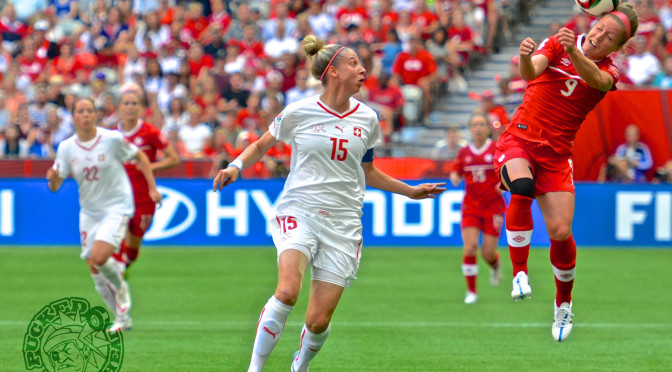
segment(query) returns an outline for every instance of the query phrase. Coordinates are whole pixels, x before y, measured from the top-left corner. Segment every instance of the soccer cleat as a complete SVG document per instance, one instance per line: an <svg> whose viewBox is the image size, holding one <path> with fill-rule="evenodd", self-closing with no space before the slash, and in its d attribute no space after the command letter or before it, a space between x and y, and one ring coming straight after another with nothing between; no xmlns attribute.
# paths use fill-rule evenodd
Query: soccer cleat
<svg viewBox="0 0 672 372"><path fill-rule="evenodd" d="M517 301L520 300L531 297L531 293L532 291L529 282L528 277L526 273L520 270L513 279L513 287L511 295L513 299Z"/></svg>
<svg viewBox="0 0 672 372"><path fill-rule="evenodd" d="M491 268L490 283L493 286L498 286L501 282L502 277L501 272L501 267L496 267L498 268Z"/></svg>
<svg viewBox="0 0 672 372"><path fill-rule="evenodd" d="M558 307L555 303L554 299L554 321L552 327L552 336L555 341L561 342L565 340L570 336L573 325L572 320L574 314L571 311L571 303L564 302Z"/></svg>
<svg viewBox="0 0 672 372"><path fill-rule="evenodd" d="M295 369L294 362L297 361L300 351L296 351L293 355L293 357L290 371L293 372L308 372L308 368L303 371L301 371L297 369Z"/></svg>
<svg viewBox="0 0 672 372"><path fill-rule="evenodd" d="M130 290L127 282L122 279L122 285L120 289L115 293L116 307L117 316L127 315L131 307L131 301Z"/></svg>
<svg viewBox="0 0 672 372"><path fill-rule="evenodd" d="M114 323L112 324L108 330L108 332L116 332L130 330L132 327L132 320L129 315L125 315L123 316L117 316Z"/></svg>
<svg viewBox="0 0 672 372"><path fill-rule="evenodd" d="M467 291L467 293L464 299L464 303L467 304L473 304L477 302L478 301L478 297L477 293L469 291Z"/></svg>

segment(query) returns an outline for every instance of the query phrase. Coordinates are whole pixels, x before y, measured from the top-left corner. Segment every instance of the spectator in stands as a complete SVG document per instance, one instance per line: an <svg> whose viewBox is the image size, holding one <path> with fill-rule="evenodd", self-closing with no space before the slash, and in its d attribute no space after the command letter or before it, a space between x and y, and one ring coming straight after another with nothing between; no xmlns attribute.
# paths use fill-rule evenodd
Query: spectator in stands
<svg viewBox="0 0 672 372"><path fill-rule="evenodd" d="M335 19L323 11L322 0L309 0L309 5L307 13L307 20L311 28L317 37L325 39L334 32L335 26Z"/></svg>
<svg viewBox="0 0 672 372"><path fill-rule="evenodd" d="M20 48L20 42L28 33L28 27L21 21L17 19L15 6L10 2L6 2L3 8L2 17L0 17L0 34L2 37L2 47L11 53L17 52Z"/></svg>
<svg viewBox="0 0 672 372"><path fill-rule="evenodd" d="M367 102L379 115L379 119L384 137L384 142L389 143L391 134L400 130L404 124L404 118L402 114L404 103L404 99L401 91L398 86L390 84L390 76L384 72L380 72L377 81L373 86L369 87L367 94L368 98Z"/></svg>
<svg viewBox="0 0 672 372"><path fill-rule="evenodd" d="M243 108L247 106L247 100L250 94L250 91L245 89L244 85L244 81L241 73L237 72L230 75L230 89L226 90L222 95L222 98L227 102L226 106L222 111L237 110Z"/></svg>
<svg viewBox="0 0 672 372"><path fill-rule="evenodd" d="M267 123L265 123L268 119L265 112L261 108L261 98L259 93L249 94L246 107L239 110L236 119L236 126L244 130L252 132L260 136L265 131Z"/></svg>
<svg viewBox="0 0 672 372"><path fill-rule="evenodd" d="M190 116L190 119L188 125L180 127L178 131L178 137L183 144L187 152L189 158L200 158L205 156L204 151L207 143L211 140L212 132L210 126L203 122L202 117L203 109L197 104L193 103L189 105L188 111Z"/></svg>
<svg viewBox="0 0 672 372"><path fill-rule="evenodd" d="M520 58L516 55L511 58L508 76L503 79L495 75L495 80L499 82L500 92L503 99L503 103L508 113L514 111L522 102L525 90L527 86L527 81L522 78L518 66Z"/></svg>
<svg viewBox="0 0 672 372"><path fill-rule="evenodd" d="M413 36L418 36L420 32L419 26L412 22L412 18L411 9L404 8L399 10L399 16L398 21L395 28L396 33L404 51L408 51L410 47L410 42Z"/></svg>
<svg viewBox="0 0 672 372"><path fill-rule="evenodd" d="M25 156L25 152L24 147L22 143L21 133L17 125L12 123L12 124L7 125L4 131L4 136L0 136L0 158L7 158L20 157Z"/></svg>
<svg viewBox="0 0 672 372"><path fill-rule="evenodd" d="M467 141L463 140L459 128L451 127L445 130L445 137L436 143L432 156L433 159L438 160L453 160L456 158L457 154L461 148L467 145Z"/></svg>
<svg viewBox="0 0 672 372"><path fill-rule="evenodd" d="M251 26L255 40L261 40L261 28L251 20L250 9L248 5L244 3L240 3L236 9L236 14L226 32L225 37L228 40L232 39L237 40L243 39L244 35L244 30L247 26Z"/></svg>
<svg viewBox="0 0 672 372"><path fill-rule="evenodd" d="M427 0L415 0L412 15L412 23L418 25L421 37L424 41L430 39L435 30L440 26L439 19L435 12L427 8Z"/></svg>
<svg viewBox="0 0 672 372"><path fill-rule="evenodd" d="M495 142L503 131L505 126L505 125L509 123L509 117L506 110L502 105L495 102L495 94L490 90L484 90L480 97L481 105L481 109L487 116L490 120L491 129L492 129L491 136Z"/></svg>
<svg viewBox="0 0 672 372"><path fill-rule="evenodd" d="M118 73L119 79L119 83L122 84L125 82L134 82L135 80L134 75L144 76L146 73L146 62L137 49L133 44L128 44L125 50L125 61L120 64L120 68Z"/></svg>
<svg viewBox="0 0 672 372"><path fill-rule="evenodd" d="M667 55L663 60L662 67L663 69L653 78L652 86L657 87L661 89L672 89L672 55Z"/></svg>
<svg viewBox="0 0 672 372"><path fill-rule="evenodd" d="M138 26L134 39L134 43L137 49L142 53L159 50L162 45L168 42L170 35L170 28L166 25L161 25L157 12L148 12ZM145 41L149 39L149 46Z"/></svg>
<svg viewBox="0 0 672 372"><path fill-rule="evenodd" d="M386 34L386 41L371 45L371 49L376 52L381 54L380 59L383 71L389 75L391 75L395 59L402 51L402 45L395 28L390 28Z"/></svg>
<svg viewBox="0 0 672 372"><path fill-rule="evenodd" d="M435 81L436 75L436 63L432 55L424 49L422 40L417 36L412 36L410 42L410 48L408 52L403 52L399 54L394 63L392 70L393 75L399 85L411 85L420 88L422 92L422 99L423 105L422 118L426 119L430 113L431 97L430 93L432 85Z"/></svg>
<svg viewBox="0 0 672 372"><path fill-rule="evenodd" d="M246 25L243 29L243 37L239 40L238 44L240 49L239 51L242 56L247 60L251 59L264 58L264 44L260 42L255 33L255 29L253 25Z"/></svg>
<svg viewBox="0 0 672 372"><path fill-rule="evenodd" d="M474 51L475 45L473 32L469 26L464 23L464 13L461 9L457 9L453 14L452 19L452 24L448 31L448 38L455 43L455 47L459 56L459 68L456 72L455 78L458 79L458 74L461 76L465 67L468 65L471 53Z"/></svg>
<svg viewBox="0 0 672 372"><path fill-rule="evenodd" d="M20 78L27 79L32 84L37 84L46 82L48 78L47 69L45 68L47 64L47 59L38 57L36 53L37 49L34 40L32 36L26 36L22 42L22 50L21 55L18 56L16 60L20 66Z"/></svg>
<svg viewBox="0 0 672 372"><path fill-rule="evenodd" d="M48 102L47 97L47 89L46 85L41 84L34 87L33 93L34 97L31 104L28 107L29 115L31 122L32 122L39 127L43 127L46 126L48 110L55 105Z"/></svg>
<svg viewBox="0 0 672 372"><path fill-rule="evenodd" d="M190 118L189 114L186 110L183 98L178 97L174 97L171 101L169 108L168 113L165 117L165 123L163 131L166 136L169 131L178 130L182 127L188 125Z"/></svg>
<svg viewBox="0 0 672 372"><path fill-rule="evenodd" d="M157 94L157 101L159 108L165 112L168 112L169 105L173 98L187 98L188 92L186 87L178 82L179 72L176 70L171 70L167 72L167 76L165 82L161 86Z"/></svg>
<svg viewBox="0 0 672 372"><path fill-rule="evenodd" d="M144 82L143 86L145 90L150 107L158 104L157 98L159 90L160 90L164 83L164 78L162 69L160 63L154 58L149 58L146 63L146 72L144 78Z"/></svg>
<svg viewBox="0 0 672 372"><path fill-rule="evenodd" d="M281 90L283 79L282 74L276 70L270 70L266 75L266 86L263 93L262 100L262 109L270 114L276 110L273 106L277 105L281 106L285 106L285 97Z"/></svg>
<svg viewBox="0 0 672 372"><path fill-rule="evenodd" d="M276 1L275 3L271 2L272 11L271 13L276 15L264 22L263 21L262 36L262 40L266 42L272 38L277 37L280 39L291 36L295 33L296 25L296 20L289 16L287 3L283 1ZM283 25L282 31L284 31L283 35L279 36L277 34L279 24Z"/></svg>
<svg viewBox="0 0 672 372"><path fill-rule="evenodd" d="M613 181L628 182L647 182L646 172L653 166L653 161L651 153L648 146L644 143L640 141L640 131L637 125L631 124L625 129L625 138L626 142L618 146L613 156L608 159L608 175Z"/></svg>
<svg viewBox="0 0 672 372"><path fill-rule="evenodd" d="M660 63L657 57L647 50L647 42L646 37L639 35L634 37L633 41L634 45L634 53L628 57L628 68L626 73L629 79L637 86L643 86L650 85L654 78L660 72Z"/></svg>
<svg viewBox="0 0 672 372"><path fill-rule="evenodd" d="M369 13L366 7L364 7L361 0L346 0L345 5L338 10L335 16L337 27L336 29L339 34L345 34L350 26L354 25L361 28L370 17Z"/></svg>
<svg viewBox="0 0 672 372"><path fill-rule="evenodd" d="M456 49L456 42L453 40L449 41L447 30L442 27L438 27L432 34L431 38L426 43L427 51L435 58L437 65L437 76L440 80L442 84L446 84L449 80L460 64Z"/></svg>
<svg viewBox="0 0 672 372"><path fill-rule="evenodd" d="M317 94L317 92L314 88L308 87L309 70L305 69L301 69L296 72L295 78L295 86L286 92L286 105L289 105L300 100Z"/></svg>
<svg viewBox="0 0 672 372"><path fill-rule="evenodd" d="M273 36L266 41L264 45L264 53L275 65L280 59L284 53L289 53L296 54L299 47L298 41L292 37L287 35L285 29L285 22L276 22L276 30Z"/></svg>

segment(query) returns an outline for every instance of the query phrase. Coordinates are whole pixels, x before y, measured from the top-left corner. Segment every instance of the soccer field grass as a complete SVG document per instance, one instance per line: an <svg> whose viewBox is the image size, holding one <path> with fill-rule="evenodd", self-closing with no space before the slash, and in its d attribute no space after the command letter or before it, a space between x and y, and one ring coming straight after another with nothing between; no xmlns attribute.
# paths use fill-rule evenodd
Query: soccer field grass
<svg viewBox="0 0 672 372"><path fill-rule="evenodd" d="M488 281L489 270L480 259L479 302L474 305L462 304L465 288L461 270L461 249L401 249L365 248L357 281L347 289L334 316L329 340L311 365L313 371L672 371L672 273L672 250L652 249L579 249L574 301L574 329L569 340L560 344L551 339L553 280L547 249L532 249L530 257L530 279L533 290L533 299L515 303L510 299L510 265L507 251L501 251L505 277L500 287L491 287ZM274 290L277 273L274 248L235 249L225 248L167 248L145 247L136 265L131 268L128 279L132 290L134 329L124 333L125 351L122 371L246 371L259 312ZM86 265L78 258L79 248L0 248L0 371L23 371L22 346L27 324L40 308L62 297L84 297L94 305L104 305L94 288ZM267 371L288 371L292 354L298 347L309 284L307 280L295 310L291 313L283 335L267 364Z"/></svg>

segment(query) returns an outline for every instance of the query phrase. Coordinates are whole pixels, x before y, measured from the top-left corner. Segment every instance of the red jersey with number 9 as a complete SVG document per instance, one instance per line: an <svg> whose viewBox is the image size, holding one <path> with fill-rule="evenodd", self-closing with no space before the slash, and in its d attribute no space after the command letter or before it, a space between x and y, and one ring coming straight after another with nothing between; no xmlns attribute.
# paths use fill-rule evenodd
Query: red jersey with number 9
<svg viewBox="0 0 672 372"><path fill-rule="evenodd" d="M562 155L571 153L575 136L586 116L599 102L607 93L589 86L577 72L568 54L558 40L553 36L543 41L534 55L542 54L548 58L549 66L538 77L530 81L525 93L523 102L514 115L506 130L517 137L550 146L557 153ZM614 84L611 90L615 90L619 75L618 69L609 56L600 61L595 62L599 69L607 72L612 76ZM576 38L575 46L581 50L582 43L586 42L586 35L581 35Z"/></svg>
<svg viewBox="0 0 672 372"><path fill-rule="evenodd" d="M489 138L481 148L477 148L471 143L459 150L453 169L465 179L465 195L462 204L462 210L463 214L467 214L485 217L504 213L505 207L505 201L499 190L499 180L495 172L493 164L493 158L495 151L495 143Z"/></svg>

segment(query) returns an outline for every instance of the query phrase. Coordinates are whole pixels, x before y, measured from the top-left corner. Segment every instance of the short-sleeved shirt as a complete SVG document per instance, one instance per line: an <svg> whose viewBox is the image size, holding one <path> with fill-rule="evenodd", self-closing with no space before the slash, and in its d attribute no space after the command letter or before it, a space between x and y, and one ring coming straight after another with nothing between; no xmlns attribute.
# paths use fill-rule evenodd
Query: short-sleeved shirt
<svg viewBox="0 0 672 372"><path fill-rule="evenodd" d="M120 213L132 214L134 209L132 192L130 182L122 163L128 161L137 154L138 148L124 139L121 133L98 127L96 135L92 140L82 143L78 138L76 134L63 141L58 148L54 167L58 172L59 177L64 178L71 176L77 181L79 193L79 201L82 212L92 216L103 215L114 210Z"/></svg>
<svg viewBox="0 0 672 372"><path fill-rule="evenodd" d="M460 149L454 164L454 170L464 178L466 183L464 199L462 203L462 213L467 214L481 216L489 216L503 213L505 209L505 202L503 197L498 190L499 180L495 172L493 161L495 150L495 143L489 138L481 148L476 148L472 142L467 146Z"/></svg>
<svg viewBox="0 0 672 372"><path fill-rule="evenodd" d="M163 149L169 145L169 143L163 134L153 125L142 120L138 120L138 124L134 128L127 132L123 130L123 123L119 124L118 128L128 142L132 143L145 153L151 163L156 161L157 151ZM151 202L149 195L149 188L146 178L138 168L135 161L123 163L129 177L133 191L135 203Z"/></svg>
<svg viewBox="0 0 672 372"><path fill-rule="evenodd" d="M277 205L278 213L305 212L318 212L325 215L361 217L361 211L365 188L365 179L361 163L363 157L367 151L379 145L382 141L380 126L375 112L369 107L354 98L350 98L350 107L345 113L339 113L330 108L316 95L287 106L274 120L269 126L269 131L275 138L292 146L291 163L290 171Z"/></svg>
<svg viewBox="0 0 672 372"><path fill-rule="evenodd" d="M586 116L599 102L608 93L589 86L577 72L564 48L554 36L543 41L534 55L540 54L546 56L549 63L548 68L537 77L529 82L523 102L514 115L506 130L515 136L533 142L551 146L555 152L562 155L570 153L575 136ZM595 62L599 69L608 73L612 76L614 84L611 90L615 90L619 76L619 72L609 56L605 59ZM586 35L579 35L576 39L576 48L581 49L582 44L586 41Z"/></svg>
<svg viewBox="0 0 672 372"><path fill-rule="evenodd" d="M407 52L400 53L395 60L392 69L393 73L400 75L403 84L408 84L417 85L419 79L428 75L436 71L436 62L429 52L422 50L413 56Z"/></svg>

